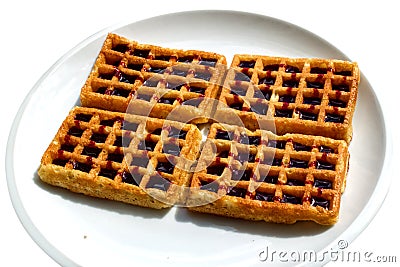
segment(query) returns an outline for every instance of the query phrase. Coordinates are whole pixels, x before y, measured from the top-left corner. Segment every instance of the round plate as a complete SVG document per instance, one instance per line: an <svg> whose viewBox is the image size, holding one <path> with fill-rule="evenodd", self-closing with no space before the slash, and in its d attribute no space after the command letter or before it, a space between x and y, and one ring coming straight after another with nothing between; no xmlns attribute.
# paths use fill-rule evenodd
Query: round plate
<svg viewBox="0 0 400 267"><path fill-rule="evenodd" d="M343 248L343 242L350 242L367 226L379 208L387 191L388 177L383 174L388 140L380 105L367 79L362 74L354 123L354 135L350 148L351 158L346 190L343 195L339 221L334 226L326 227L310 222L300 222L293 225L284 225L231 219L203 214L193 214L182 208L159 211L88 197L42 183L36 174L42 155L63 120L73 106L79 103L80 90L108 32L113 32L143 43L157 44L166 47L212 51L224 54L229 62L234 54L259 54L294 57L319 57L349 60L342 52L317 36L294 25L268 17L246 13L226 11L199 11L170 14L107 29L96 34L75 47L52 66L33 88L21 106L10 133L6 158L7 179L11 198L16 211L22 223L32 237L45 252L61 265L102 266L157 266L161 263L166 266L189 265L194 266L211 265L225 265L240 266L265 265L265 261L283 264L285 260L267 253L312 251L320 256L311 263L329 261L326 252ZM287 263L294 263L287 253Z"/></svg>

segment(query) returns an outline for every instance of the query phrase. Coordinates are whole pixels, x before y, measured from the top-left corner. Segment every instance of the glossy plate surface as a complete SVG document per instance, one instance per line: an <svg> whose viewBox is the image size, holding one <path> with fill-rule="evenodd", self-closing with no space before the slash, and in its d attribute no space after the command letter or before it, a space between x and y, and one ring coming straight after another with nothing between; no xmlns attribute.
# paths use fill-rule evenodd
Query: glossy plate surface
<svg viewBox="0 0 400 267"><path fill-rule="evenodd" d="M317 36L294 25L268 17L245 13L225 11L199 11L170 14L107 29L92 36L74 48L51 67L32 89L20 109L10 134L6 158L7 178L11 199L21 222L38 245L60 264L71 266L157 266L161 263L166 266L188 265L193 266L220 265L238 266L265 265L271 258L262 261L267 255L264 251L313 251L320 254L317 263L329 260L323 252L335 250L344 242L351 242L370 222L381 205L387 190L387 176L382 172L387 155L388 139L379 102L366 78L362 74L357 105L354 120L354 136L350 146L351 158L346 191L343 196L339 223L331 227L323 227L310 222L303 222L292 225L282 225L229 219L203 214L194 214L180 208L163 211L147 209L110 201L92 198L43 184L36 173L41 157L69 110L79 102L79 93L108 31L113 32L141 42L155 44L167 47L211 51L226 55L229 64L234 53L263 54L294 57L319 57L349 60L342 52ZM275 257L274 263L283 264L282 260Z"/></svg>

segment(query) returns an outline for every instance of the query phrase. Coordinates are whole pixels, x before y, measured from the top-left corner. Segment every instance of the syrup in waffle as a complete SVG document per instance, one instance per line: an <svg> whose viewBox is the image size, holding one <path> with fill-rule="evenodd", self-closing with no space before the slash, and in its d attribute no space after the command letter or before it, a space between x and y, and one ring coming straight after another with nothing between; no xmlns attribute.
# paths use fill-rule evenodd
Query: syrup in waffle
<svg viewBox="0 0 400 267"><path fill-rule="evenodd" d="M251 131L241 127L222 124L213 124L208 135L208 139L213 145L205 146L202 152L206 164L199 162L199 166L208 166L194 173L191 184L191 191L187 203L190 210L201 212L251 220L264 220L269 222L292 223L302 220L312 220L320 224L330 225L337 221L339 212L341 195L345 186L349 155L347 143L343 141L323 137L297 134L276 135L270 132L261 130Z"/></svg>

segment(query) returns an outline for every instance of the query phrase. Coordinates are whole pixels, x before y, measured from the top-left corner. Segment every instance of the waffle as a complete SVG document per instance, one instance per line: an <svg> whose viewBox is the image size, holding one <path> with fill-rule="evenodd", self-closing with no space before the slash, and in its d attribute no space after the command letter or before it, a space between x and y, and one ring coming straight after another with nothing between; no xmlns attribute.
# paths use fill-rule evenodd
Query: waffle
<svg viewBox="0 0 400 267"><path fill-rule="evenodd" d="M179 110L180 116L176 116L175 120L186 121L196 117L193 121L199 123L208 121L204 117L209 117L212 103L206 100L216 98L220 88L226 67L226 60L224 56L215 53L192 50L182 50L165 48L153 45L141 44L118 35L109 33L96 60L92 70L86 82L81 91L81 102L83 106L100 108L112 111L125 112L130 105L135 106L129 112L141 115L165 119L172 110ZM186 114L191 114L188 119Z"/></svg>
<svg viewBox="0 0 400 267"><path fill-rule="evenodd" d="M216 123L211 126L206 143L201 154L203 156L198 163L198 169L191 180L191 192L187 201L190 210L195 211L251 220L264 220L270 222L286 223L290 224L302 220L311 220L324 225L331 225L337 221L339 212L341 195L345 186L349 155L346 141L316 136L294 134L276 135L270 132L262 130L251 131L241 127Z"/></svg>
<svg viewBox="0 0 400 267"><path fill-rule="evenodd" d="M239 116L247 128L251 129L264 128L263 124L268 125L273 122L277 134L294 133L317 135L344 140L349 143L352 137L352 120L357 98L358 86L360 77L357 63L338 60L303 58L290 58L248 55L235 55L231 64L231 68L227 74L221 94L218 118L220 122L229 122L232 115Z"/></svg>
<svg viewBox="0 0 400 267"><path fill-rule="evenodd" d="M194 125L128 114L107 111L91 108L75 107L69 114L62 124L53 140L43 155L38 173L41 179L47 183L91 196L115 200L136 205L154 208L165 208L178 203L184 198L181 187L189 185L191 174L185 170L187 165L196 158L201 138L200 132Z"/></svg>

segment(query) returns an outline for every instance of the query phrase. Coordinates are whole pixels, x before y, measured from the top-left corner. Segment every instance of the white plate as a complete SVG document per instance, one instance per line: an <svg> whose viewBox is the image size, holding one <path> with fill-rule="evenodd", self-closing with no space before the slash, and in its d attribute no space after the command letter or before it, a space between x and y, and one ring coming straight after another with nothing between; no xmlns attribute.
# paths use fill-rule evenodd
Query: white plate
<svg viewBox="0 0 400 267"><path fill-rule="evenodd" d="M292 225L283 225L245 221L192 213L180 208L163 211L152 210L84 196L43 184L38 178L36 172L41 156L67 113L79 100L79 93L107 32L114 32L143 43L152 43L168 47L214 51L226 55L229 63L235 53L264 54L297 57L320 57L349 60L343 53L325 41L309 32L291 24L264 16L230 11L198 11L166 15L107 29L98 33L84 41L65 55L41 78L28 95L16 118L10 134L6 158L7 179L11 198L20 220L31 236L45 252L60 264L71 266L158 266L162 263L166 266L188 265L192 266L215 265L247 266L267 264L259 259L262 250L294 252L312 251L320 254L316 262L330 260L326 253L340 249L344 242L351 242L370 222L381 205L388 188L388 176L383 175L388 142L382 111L373 90L362 74L358 102L354 119L354 137L350 147L351 157L347 188L343 196L339 222L331 227L324 227L313 223L303 222ZM282 263L282 259L275 255L274 263ZM287 258L289 263L293 264L292 258Z"/></svg>

